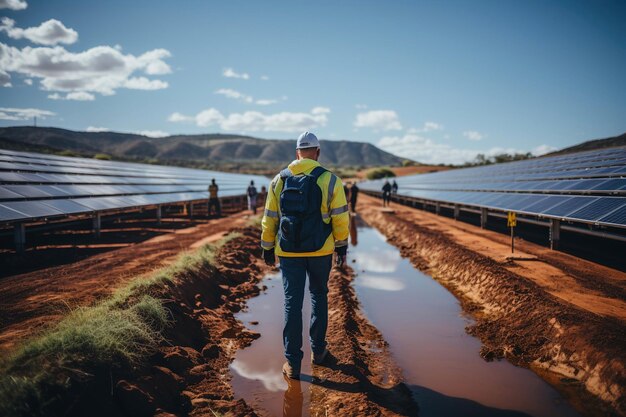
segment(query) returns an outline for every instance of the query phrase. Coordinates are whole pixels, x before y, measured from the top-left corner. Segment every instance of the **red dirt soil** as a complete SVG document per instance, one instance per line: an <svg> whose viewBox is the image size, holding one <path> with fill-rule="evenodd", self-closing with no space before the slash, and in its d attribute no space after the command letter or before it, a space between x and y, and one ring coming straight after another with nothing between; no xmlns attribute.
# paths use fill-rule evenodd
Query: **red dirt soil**
<svg viewBox="0 0 626 417"><path fill-rule="evenodd" d="M480 338L484 345L481 353L487 359L504 357L516 364L529 367L557 387L579 408L589 415L626 414L626 301L624 297L626 278L624 273L525 241L518 242L515 258L510 258L510 237L420 210L396 204L389 209L382 209L380 200L363 194L358 210L365 221L378 229L418 268L440 282L461 300L463 307L476 318L476 323L467 330Z"/></svg>
<svg viewBox="0 0 626 417"><path fill-rule="evenodd" d="M0 320L0 352L11 347L66 314L69 309L82 305L89 305L99 298L108 295L117 287L138 276L164 266L177 257L182 251L195 248L199 242L209 243L211 239L216 240L233 228L243 226L249 217L241 212L232 216L211 220L194 227L172 231L143 242L106 252L72 263L7 277L0 279L0 309L2 313Z"/></svg>

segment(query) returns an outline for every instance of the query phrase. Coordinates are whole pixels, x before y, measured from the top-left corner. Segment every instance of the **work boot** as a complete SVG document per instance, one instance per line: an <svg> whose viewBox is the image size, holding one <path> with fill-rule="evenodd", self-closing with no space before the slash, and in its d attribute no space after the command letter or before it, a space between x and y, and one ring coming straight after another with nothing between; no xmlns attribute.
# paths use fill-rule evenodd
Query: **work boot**
<svg viewBox="0 0 626 417"><path fill-rule="evenodd" d="M299 380L300 376L300 374L299 370L296 371L290 364L287 360L283 365L282 369L282 373L286 376L291 379Z"/></svg>
<svg viewBox="0 0 626 417"><path fill-rule="evenodd" d="M324 349L324 351L318 354L316 354L312 352L311 355L311 363L315 365L319 365L323 364L324 361L329 353L327 349Z"/></svg>

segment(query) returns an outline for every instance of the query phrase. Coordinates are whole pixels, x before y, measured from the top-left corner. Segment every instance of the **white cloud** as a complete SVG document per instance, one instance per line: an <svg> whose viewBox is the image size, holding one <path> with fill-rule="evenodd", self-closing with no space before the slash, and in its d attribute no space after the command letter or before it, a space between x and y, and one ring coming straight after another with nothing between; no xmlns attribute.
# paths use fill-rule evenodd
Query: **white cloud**
<svg viewBox="0 0 626 417"><path fill-rule="evenodd" d="M368 108L368 106L364 104L356 104L355 107L356 109L363 110Z"/></svg>
<svg viewBox="0 0 626 417"><path fill-rule="evenodd" d="M270 80L269 79L269 77L267 75L263 75L259 78L264 81Z"/></svg>
<svg viewBox="0 0 626 417"><path fill-rule="evenodd" d="M175 112L169 116L167 120L171 122L192 122L196 120L196 118L192 116L186 116L178 112Z"/></svg>
<svg viewBox="0 0 626 417"><path fill-rule="evenodd" d="M215 91L215 94L222 95L228 98L239 100L249 104L253 103L258 105L265 106L277 103L280 100L274 99L258 99L256 100L251 96L229 88L222 88ZM287 100L286 96L283 96L282 100Z"/></svg>
<svg viewBox="0 0 626 417"><path fill-rule="evenodd" d="M167 132L162 131L158 130L143 130L135 133L152 138L160 138L169 136L171 135Z"/></svg>
<svg viewBox="0 0 626 417"><path fill-rule="evenodd" d="M28 5L26 1L22 0L0 0L0 9L22 10L27 8Z"/></svg>
<svg viewBox="0 0 626 417"><path fill-rule="evenodd" d="M88 132L107 132L111 130L108 128L102 127L90 126L85 130Z"/></svg>
<svg viewBox="0 0 626 417"><path fill-rule="evenodd" d="M483 139L484 137L482 134L476 131L465 131L463 132L463 136L464 136L470 140L477 141L479 141Z"/></svg>
<svg viewBox="0 0 626 417"><path fill-rule="evenodd" d="M375 110L357 114L354 124L355 128L371 128L375 130L401 130L402 128L397 113L392 110Z"/></svg>
<svg viewBox="0 0 626 417"><path fill-rule="evenodd" d="M24 83L27 85L31 86L33 83L32 79L26 79L25 78Z"/></svg>
<svg viewBox="0 0 626 417"><path fill-rule="evenodd" d="M228 98L236 99L241 100L247 103L252 103L254 100L252 96L246 95L242 93L232 89L229 89L223 88L216 91L215 90L215 94L222 95Z"/></svg>
<svg viewBox="0 0 626 417"><path fill-rule="evenodd" d="M47 117L55 116L57 114L50 111L32 108L8 108L0 107L0 120L28 120L37 117L43 119Z"/></svg>
<svg viewBox="0 0 626 417"><path fill-rule="evenodd" d="M263 106L267 105L271 105L276 103L279 101L272 99L260 99L255 101L255 103L258 105L263 105Z"/></svg>
<svg viewBox="0 0 626 417"><path fill-rule="evenodd" d="M104 95L112 95L120 88L148 90L167 88L168 84L161 80L147 78L143 76L136 76L136 72L165 74L171 71L164 60L172 55L166 49L155 49L138 56L123 53L118 49L108 46L99 46L77 53L67 51L64 47L27 47L20 49L0 43L0 73L19 73L32 78L40 78L42 89L47 91L72 93L77 92L98 93Z"/></svg>
<svg viewBox="0 0 626 417"><path fill-rule="evenodd" d="M536 147L531 151L533 155L538 156L540 156L557 150L557 148L552 146L543 144Z"/></svg>
<svg viewBox="0 0 626 417"><path fill-rule="evenodd" d="M181 115L183 119L191 120L195 120L196 124L201 127L209 126L221 123L224 119L224 116L218 110L213 108L209 108L200 112L194 117L183 116ZM174 115L169 118L172 120Z"/></svg>
<svg viewBox="0 0 626 417"><path fill-rule="evenodd" d="M242 113L232 113L228 115L224 115L218 110L214 108L210 108L202 111L193 117L176 112L169 116L168 121L173 122L193 122L199 127L218 126L221 130L234 131L245 131L298 132L303 130L326 126L328 119L328 114L330 109L323 107L316 107L308 113L300 112L283 112L271 114L266 114L255 111L249 111Z"/></svg>
<svg viewBox="0 0 626 417"><path fill-rule="evenodd" d="M91 101L95 100L95 96L93 94L81 91L76 92L70 92L64 96L58 93L48 95L48 98L54 100L64 100L87 101Z"/></svg>
<svg viewBox="0 0 626 417"><path fill-rule="evenodd" d="M438 143L431 139L415 134L409 133L402 136L392 136L384 137L376 144L382 149L396 155L400 155L427 164L461 164L475 160L476 154L483 154L487 157L491 157L498 154L507 153L511 154L518 153L526 153L526 151L513 148L507 148L495 147L485 150L479 150L461 149L453 147L447 144ZM546 145L541 145L533 150L533 154L538 151L543 151L554 148Z"/></svg>
<svg viewBox="0 0 626 417"><path fill-rule="evenodd" d="M129 89L146 90L153 90L164 89L168 87L168 83L157 79L152 80L145 77L132 77L125 81L124 87Z"/></svg>
<svg viewBox="0 0 626 417"><path fill-rule="evenodd" d="M311 110L311 114L318 115L330 113L330 109L326 107L317 106L319 107L315 107Z"/></svg>
<svg viewBox="0 0 626 417"><path fill-rule="evenodd" d="M0 20L0 32L6 32L9 37L13 39L27 39L34 43L45 45L55 45L60 43L69 44L75 43L78 39L78 34L74 29L68 28L61 22L55 19L51 19L42 23L36 27L31 27L26 29L15 27L15 20L5 17Z"/></svg>
<svg viewBox="0 0 626 417"><path fill-rule="evenodd" d="M231 68L225 68L222 73L224 77L231 78L235 78L248 80L250 77L248 73L238 73Z"/></svg>

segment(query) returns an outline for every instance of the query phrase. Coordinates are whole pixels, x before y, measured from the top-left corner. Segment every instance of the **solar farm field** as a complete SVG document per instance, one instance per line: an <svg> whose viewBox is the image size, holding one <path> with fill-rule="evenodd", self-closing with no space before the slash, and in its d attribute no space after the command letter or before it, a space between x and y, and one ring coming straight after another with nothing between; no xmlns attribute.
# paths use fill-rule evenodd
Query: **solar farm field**
<svg viewBox="0 0 626 417"><path fill-rule="evenodd" d="M279 270L264 263L260 245L260 226L269 178L247 175L0 150L0 310L0 399L0 415L136 416L247 415L521 416L552 417L625 415L626 275L623 259L626 242L626 148L602 150L495 165L397 177L398 190L384 208L380 197L385 180L359 182L360 194L350 210L350 233L347 265L332 268L328 285L328 358L322 365L309 364L310 347L305 340L302 378L297 382L283 378L281 367L284 360L281 343L283 288ZM213 178L219 186L222 215L209 212L207 188ZM256 214L247 206L246 189L252 180L259 191ZM516 215L513 242L507 224L510 212Z"/></svg>

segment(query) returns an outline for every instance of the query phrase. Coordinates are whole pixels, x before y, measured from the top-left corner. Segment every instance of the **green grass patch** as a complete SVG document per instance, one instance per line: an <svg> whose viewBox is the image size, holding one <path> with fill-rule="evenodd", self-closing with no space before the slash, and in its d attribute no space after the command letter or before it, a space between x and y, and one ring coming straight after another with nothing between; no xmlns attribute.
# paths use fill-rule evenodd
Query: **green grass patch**
<svg viewBox="0 0 626 417"><path fill-rule="evenodd" d="M367 171L366 175L367 179L372 180L383 178L395 177L396 176L394 172L388 168L383 167L381 168L375 168L368 171Z"/></svg>
<svg viewBox="0 0 626 417"><path fill-rule="evenodd" d="M184 274L192 274L207 266L215 263L216 254L229 241L242 235L233 232L214 244L204 246L193 252L184 253L171 265L136 278L107 297L88 307L80 307L71 311L56 325L27 341L0 362L0 416L34 416L55 414L66 392L75 384L93 379L100 371L138 366L158 349L159 345L164 341L164 331L170 324L170 315L159 297L165 286Z"/></svg>

